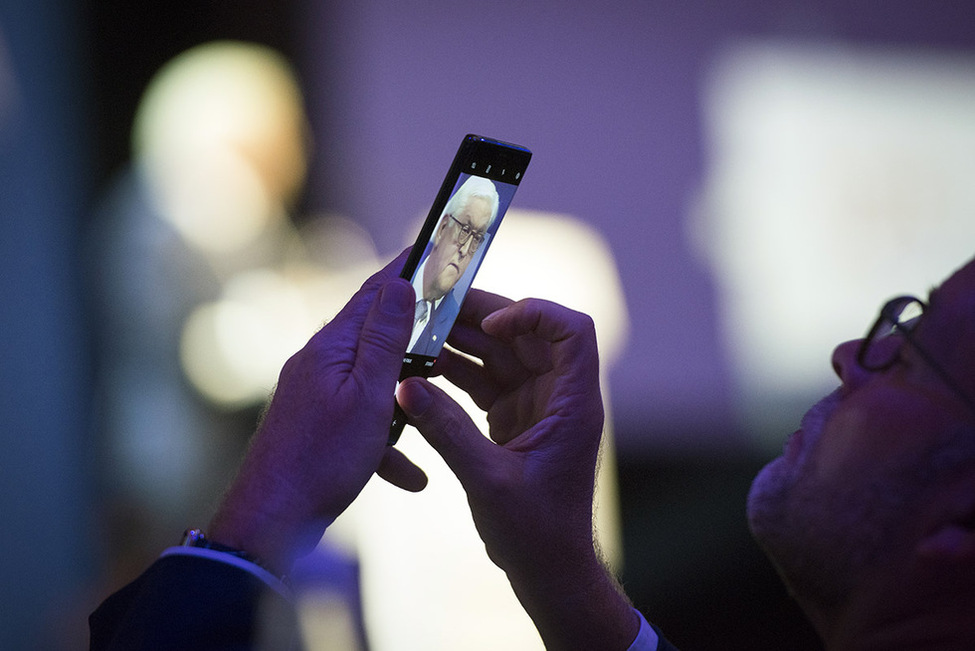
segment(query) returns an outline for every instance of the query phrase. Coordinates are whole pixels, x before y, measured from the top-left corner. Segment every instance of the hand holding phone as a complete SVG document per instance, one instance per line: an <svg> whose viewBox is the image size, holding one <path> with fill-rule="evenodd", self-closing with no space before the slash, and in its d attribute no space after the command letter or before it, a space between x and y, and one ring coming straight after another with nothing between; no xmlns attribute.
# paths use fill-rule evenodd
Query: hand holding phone
<svg viewBox="0 0 975 651"><path fill-rule="evenodd" d="M404 357L400 380L413 376L427 377L459 312L460 307L531 159L531 152L524 147L470 134L463 140L407 260L401 276L413 284L416 295L414 326L411 340ZM402 410L396 405L389 440L391 445L397 441L406 423Z"/></svg>

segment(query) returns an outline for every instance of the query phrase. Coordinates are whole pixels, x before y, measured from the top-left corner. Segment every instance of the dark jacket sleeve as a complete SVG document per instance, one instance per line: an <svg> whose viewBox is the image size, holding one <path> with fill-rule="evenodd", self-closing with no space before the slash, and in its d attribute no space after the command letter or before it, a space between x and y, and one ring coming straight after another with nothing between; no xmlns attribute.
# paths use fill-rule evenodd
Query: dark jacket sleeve
<svg viewBox="0 0 975 651"><path fill-rule="evenodd" d="M651 624L658 635L658 642L657 651L678 651L678 649L665 638L662 632L659 628Z"/></svg>
<svg viewBox="0 0 975 651"><path fill-rule="evenodd" d="M298 649L300 639L295 612L288 600L266 586L259 578L237 567L208 559L176 555L160 558L137 579L106 599L89 618L91 651L193 650L234 651L252 650L260 644L262 648Z"/></svg>

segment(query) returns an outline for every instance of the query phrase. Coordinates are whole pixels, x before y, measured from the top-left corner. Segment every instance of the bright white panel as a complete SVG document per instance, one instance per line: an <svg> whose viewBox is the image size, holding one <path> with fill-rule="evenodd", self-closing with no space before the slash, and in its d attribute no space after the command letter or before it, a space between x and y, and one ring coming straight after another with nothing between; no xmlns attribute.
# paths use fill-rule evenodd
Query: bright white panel
<svg viewBox="0 0 975 651"><path fill-rule="evenodd" d="M752 43L729 50L716 63L705 93L710 166L693 228L696 240L713 269L720 293L724 334L744 404L759 412L767 406L821 391L835 382L828 362L832 347L844 340L861 337L883 301L898 293L924 294L972 255L975 230L975 60L915 51L845 49L832 45L802 47L780 43Z"/></svg>

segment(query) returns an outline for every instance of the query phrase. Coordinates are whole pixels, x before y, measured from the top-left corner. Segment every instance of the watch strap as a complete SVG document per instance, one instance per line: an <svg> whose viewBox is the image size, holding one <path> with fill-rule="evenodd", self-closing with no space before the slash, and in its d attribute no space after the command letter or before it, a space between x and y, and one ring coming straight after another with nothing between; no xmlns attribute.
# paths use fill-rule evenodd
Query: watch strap
<svg viewBox="0 0 975 651"><path fill-rule="evenodd" d="M270 569L261 559L246 552L208 539L202 529L187 529L184 533L180 546L209 549L215 551L229 554L246 561L252 563L273 574Z"/></svg>

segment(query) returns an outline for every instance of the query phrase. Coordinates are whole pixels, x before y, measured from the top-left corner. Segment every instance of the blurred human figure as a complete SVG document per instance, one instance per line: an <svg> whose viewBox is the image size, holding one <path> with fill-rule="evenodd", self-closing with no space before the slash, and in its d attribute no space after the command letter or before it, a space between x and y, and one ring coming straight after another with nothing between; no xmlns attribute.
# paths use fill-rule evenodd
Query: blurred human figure
<svg viewBox="0 0 975 651"><path fill-rule="evenodd" d="M325 272L307 246L291 216L305 180L310 139L300 90L291 66L280 54L264 46L238 42L216 42L194 48L173 59L154 76L140 103L133 130L133 160L111 189L89 234L88 249L98 339L99 415L109 527L110 552L117 576L130 577L190 519L208 516L211 496L229 481L254 417L269 392L282 362L314 331L330 292L321 290L331 281L331 294L350 292L332 269ZM376 254L367 239L345 243L367 267Z"/></svg>

